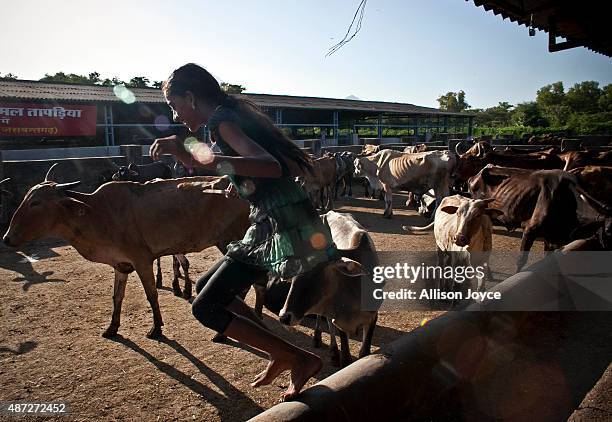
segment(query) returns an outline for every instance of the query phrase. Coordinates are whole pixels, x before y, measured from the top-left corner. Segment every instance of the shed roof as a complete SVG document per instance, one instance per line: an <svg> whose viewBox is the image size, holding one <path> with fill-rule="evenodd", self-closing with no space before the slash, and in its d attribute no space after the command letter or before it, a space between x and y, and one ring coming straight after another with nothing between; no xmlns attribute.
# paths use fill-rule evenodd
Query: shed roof
<svg viewBox="0 0 612 422"><path fill-rule="evenodd" d="M310 97L246 93L238 95L248 98L262 107L330 110L411 114L428 114L468 116L470 114L449 112L433 108L403 103ZM0 81L0 99L23 100L70 101L104 102L118 103L122 100L115 94L112 87L96 85L88 85L16 80ZM166 103L159 89L151 88L129 88L134 95L137 102L150 103Z"/></svg>
<svg viewBox="0 0 612 422"><path fill-rule="evenodd" d="M578 46L582 46L612 58L612 26L609 22L609 13L604 11L604 2L597 0L473 0L474 4L503 17L522 25L528 26L532 25L539 30L545 31L554 36L564 37L568 42L557 43L553 37L549 43L549 51L557 51Z"/></svg>

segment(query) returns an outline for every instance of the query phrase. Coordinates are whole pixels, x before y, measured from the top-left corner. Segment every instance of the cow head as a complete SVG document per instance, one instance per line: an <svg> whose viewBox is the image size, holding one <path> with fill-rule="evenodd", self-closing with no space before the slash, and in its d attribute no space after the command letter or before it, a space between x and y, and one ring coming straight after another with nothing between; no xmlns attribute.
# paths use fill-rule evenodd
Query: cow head
<svg viewBox="0 0 612 422"><path fill-rule="evenodd" d="M482 224L481 220L484 215L492 218L496 218L503 214L500 210L488 207L490 203L495 200L492 198L478 200L468 199L453 204L445 205L440 208L440 212L456 215L457 220L456 231L453 235L453 241L457 246L464 247L470 244L473 237L479 230Z"/></svg>
<svg viewBox="0 0 612 422"><path fill-rule="evenodd" d="M364 171L363 164L363 160L368 160L360 156L360 158L355 158L354 163L354 175L358 177L362 177L365 176Z"/></svg>
<svg viewBox="0 0 612 422"><path fill-rule="evenodd" d="M58 234L57 227L76 217L82 216L87 212L88 206L82 202L71 197L71 193L68 189L77 185L81 181L59 184L48 179L30 188L12 217L9 227L3 238L4 243L9 246L18 246L26 242L49 235Z"/></svg>
<svg viewBox="0 0 612 422"><path fill-rule="evenodd" d="M462 143L458 143L455 147L455 151L458 155L457 166L454 172L454 176L459 180L464 181L478 173L486 164L486 157L488 153L492 152L492 147L487 141L478 141L468 149L462 152Z"/></svg>
<svg viewBox="0 0 612 422"><path fill-rule="evenodd" d="M137 181L139 174L138 169L135 164L131 163L127 166L121 166L115 174L113 174L112 179L114 181Z"/></svg>
<svg viewBox="0 0 612 422"><path fill-rule="evenodd" d="M299 323L303 317L309 314L325 314L340 290L347 289L351 286L359 286L360 281L356 278L366 274L361 264L346 258L326 263L308 272L292 278L291 286L284 305L279 314L279 319L282 324L293 326Z"/></svg>

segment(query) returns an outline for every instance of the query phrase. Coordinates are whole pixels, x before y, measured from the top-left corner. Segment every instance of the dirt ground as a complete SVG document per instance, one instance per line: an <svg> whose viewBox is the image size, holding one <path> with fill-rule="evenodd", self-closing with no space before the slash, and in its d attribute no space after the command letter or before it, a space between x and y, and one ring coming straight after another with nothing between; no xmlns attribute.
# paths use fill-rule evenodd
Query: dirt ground
<svg viewBox="0 0 612 422"><path fill-rule="evenodd" d="M254 389L249 384L266 365L265 355L236 343L218 344L210 342L213 332L202 326L193 318L189 303L173 295L170 287L171 257L162 258L165 287L158 292L164 323L164 340L156 341L144 337L152 324L152 315L141 285L135 274L130 275L123 305L120 335L112 340L102 338L101 334L110 321L112 306L113 274L111 267L86 261L71 247L57 241L47 240L30 243L17 251L0 245L0 401L66 402L69 407L71 420L136 420L141 421L176 420L239 421L247 419L276 404L288 381L287 373L278 378L272 385ZM394 220L382 219L381 202L364 199L350 199L336 202L336 210L350 212L369 230L378 249L384 251L406 251L435 250L432 233L415 235L402 233L401 224L425 225L425 220L412 211L397 207ZM419 326L424 319L433 318L440 313L431 311L405 312L381 312L373 341L373 351ZM311 345L311 328L284 329L269 313L265 318L267 324L283 338L320 355L324 361L324 368L308 385L315 383L336 371L331 363L326 349L314 349ZM197 279L221 254L215 249L208 249L200 253L189 255L192 279ZM493 246L497 250L517 250L520 239L496 229ZM351 339L352 354L356 357L360 342ZM253 305L254 296L252 290L246 298ZM534 249L542 250L539 241Z"/></svg>

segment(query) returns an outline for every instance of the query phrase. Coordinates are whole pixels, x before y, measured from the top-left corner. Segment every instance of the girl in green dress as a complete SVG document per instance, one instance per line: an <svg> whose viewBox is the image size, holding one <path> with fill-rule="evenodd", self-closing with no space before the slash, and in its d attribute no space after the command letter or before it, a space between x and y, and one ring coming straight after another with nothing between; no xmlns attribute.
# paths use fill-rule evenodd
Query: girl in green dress
<svg viewBox="0 0 612 422"><path fill-rule="evenodd" d="M175 70L162 86L164 96L173 113L174 120L187 126L194 133L205 123L222 154L192 154L178 137L156 139L150 150L151 157L156 160L163 154L171 154L187 166L214 169L220 174L229 176L235 192L250 203L250 226L242 240L229 244L227 254L196 282L197 296L192 305L193 314L202 324L227 336L268 353L270 362L251 385L255 387L271 383L282 371L291 370L291 382L282 399L291 399L299 392L308 379L317 373L322 365L319 357L287 342L269 331L246 304L236 296L252 284L254 280L272 273L286 279L305 273L338 256L329 230L322 222L307 196L295 182L293 176L312 169L310 159L275 127L271 120L251 102L228 95L221 90L217 81L203 68L194 64L187 64Z"/></svg>

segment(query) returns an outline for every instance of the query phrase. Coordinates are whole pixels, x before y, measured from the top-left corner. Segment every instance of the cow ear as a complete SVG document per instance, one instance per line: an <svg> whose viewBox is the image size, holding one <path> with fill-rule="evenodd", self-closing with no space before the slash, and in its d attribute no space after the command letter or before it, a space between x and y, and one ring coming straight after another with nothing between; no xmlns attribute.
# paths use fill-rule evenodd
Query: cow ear
<svg viewBox="0 0 612 422"><path fill-rule="evenodd" d="M361 264L355 261L351 260L347 258L343 258L330 264L334 270L339 272L347 276L354 277L365 275L368 275Z"/></svg>
<svg viewBox="0 0 612 422"><path fill-rule="evenodd" d="M458 209L458 207L456 206L448 205L440 208L441 210L442 211L449 214L455 214Z"/></svg>
<svg viewBox="0 0 612 422"><path fill-rule="evenodd" d="M61 205L72 215L78 217L83 217L89 212L90 208L87 204L72 198L67 197L61 200Z"/></svg>
<svg viewBox="0 0 612 422"><path fill-rule="evenodd" d="M497 218L503 215L504 214L503 211L500 210L495 208L486 208L485 211L485 213L489 215L492 218Z"/></svg>

